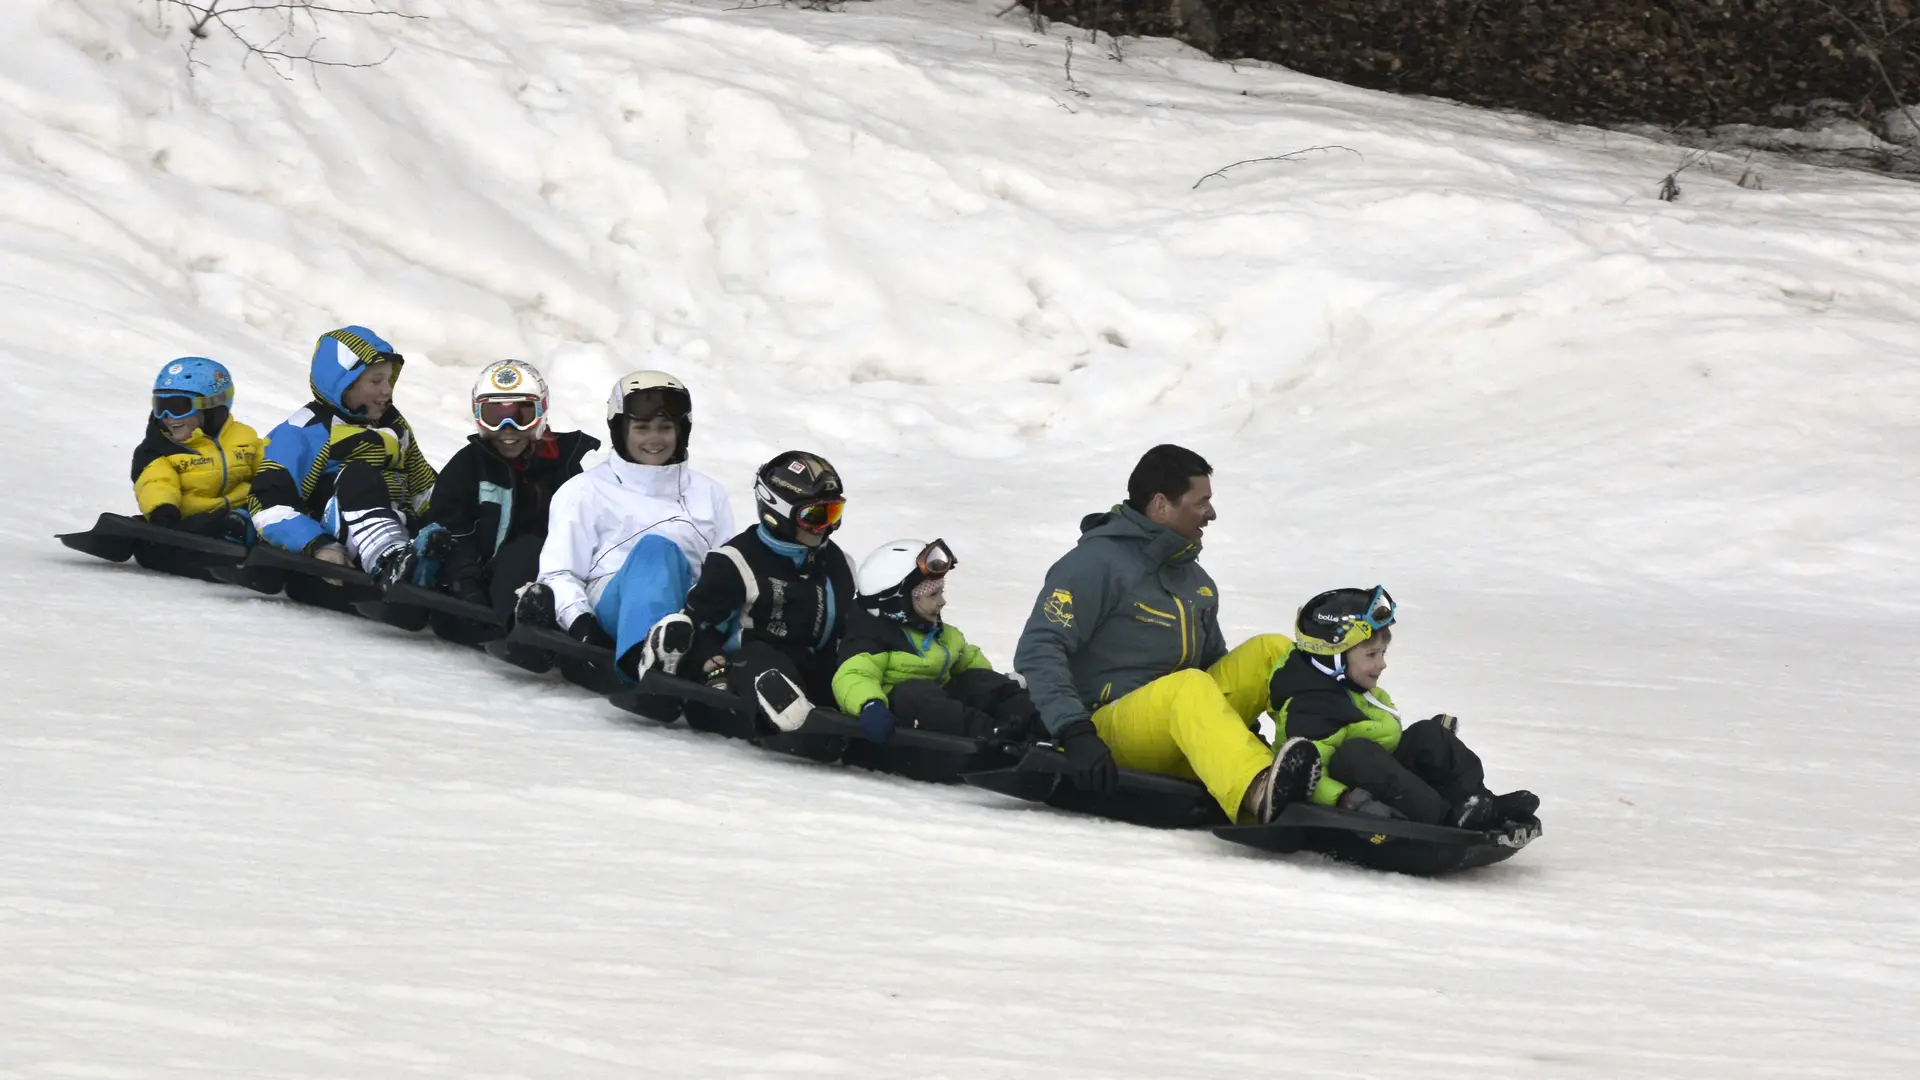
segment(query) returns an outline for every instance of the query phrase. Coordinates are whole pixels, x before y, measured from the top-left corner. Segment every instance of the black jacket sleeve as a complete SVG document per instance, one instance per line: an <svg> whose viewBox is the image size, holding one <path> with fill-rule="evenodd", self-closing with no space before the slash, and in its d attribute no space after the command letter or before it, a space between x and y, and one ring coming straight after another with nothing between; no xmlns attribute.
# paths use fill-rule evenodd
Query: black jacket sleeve
<svg viewBox="0 0 1920 1080"><path fill-rule="evenodd" d="M716 549L705 555L699 580L688 594L685 611L695 625L694 641L687 657L694 671L723 652L728 639L738 627L741 610L746 604L746 588L734 560L722 549ZM681 670L690 670L684 662Z"/></svg>

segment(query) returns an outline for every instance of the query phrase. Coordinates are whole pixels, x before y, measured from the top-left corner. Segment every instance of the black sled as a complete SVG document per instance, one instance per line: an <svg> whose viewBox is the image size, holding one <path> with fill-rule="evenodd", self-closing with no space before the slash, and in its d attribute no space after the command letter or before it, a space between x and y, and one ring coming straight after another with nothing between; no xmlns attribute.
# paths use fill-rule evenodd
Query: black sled
<svg viewBox="0 0 1920 1080"><path fill-rule="evenodd" d="M485 650L492 656L529 672L545 673L557 667L568 681L601 696L617 693L623 686L611 650L588 644L556 630L540 628L525 624L516 624L503 635L484 643Z"/></svg>
<svg viewBox="0 0 1920 1080"><path fill-rule="evenodd" d="M1081 790L1059 772L1059 753L1052 743L1036 743L1016 768L965 775L966 783L1025 800L1135 824L1164 828L1209 828L1215 835L1241 845L1281 853L1311 851L1363 867L1421 876L1438 876L1504 861L1542 833L1536 818L1492 830L1478 831L1381 818L1305 803L1290 804L1276 821L1265 825L1233 826L1202 784L1123 769L1115 792L1098 793Z"/></svg>
<svg viewBox="0 0 1920 1080"><path fill-rule="evenodd" d="M391 587L376 599L358 601L353 605L362 615L379 622L405 630L416 631L430 626L437 637L460 644L479 645L504 637L508 633L507 618L489 606L469 603L442 592L403 582Z"/></svg>
<svg viewBox="0 0 1920 1080"><path fill-rule="evenodd" d="M1219 826L1212 831L1221 838L1261 850L1285 853L1306 850L1367 868L1420 876L1444 875L1505 861L1543 833L1536 817L1483 831L1387 819L1306 803L1290 804L1275 821L1265 825Z"/></svg>
<svg viewBox="0 0 1920 1080"><path fill-rule="evenodd" d="M247 557L248 549L242 544L151 524L142 518L102 512L92 528L85 531L57 534L56 538L66 547L110 562L123 563L131 558L146 569L210 581L208 571L211 567L236 565Z"/></svg>
<svg viewBox="0 0 1920 1080"><path fill-rule="evenodd" d="M237 565L211 568L210 573L218 580L270 595L284 590L288 597L304 604L354 615L356 602L379 599L382 590L371 576L358 569L283 550L264 542L255 545L245 560Z"/></svg>
<svg viewBox="0 0 1920 1080"><path fill-rule="evenodd" d="M1054 743L1034 743L1014 767L966 774L961 778L970 785L1031 802L1152 828L1195 828L1227 823L1225 816L1204 786L1180 779L1131 770L1121 770L1115 790L1103 793L1080 789L1061 773L1061 756Z"/></svg>

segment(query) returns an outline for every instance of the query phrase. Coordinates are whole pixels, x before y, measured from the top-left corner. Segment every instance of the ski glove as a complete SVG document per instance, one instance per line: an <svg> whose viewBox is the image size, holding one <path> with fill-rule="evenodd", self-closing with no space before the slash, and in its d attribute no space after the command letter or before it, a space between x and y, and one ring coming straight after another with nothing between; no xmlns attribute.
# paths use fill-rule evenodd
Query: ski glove
<svg viewBox="0 0 1920 1080"><path fill-rule="evenodd" d="M161 504L153 509L146 517L149 524L164 528L178 528L182 517L179 507L174 504Z"/></svg>
<svg viewBox="0 0 1920 1080"><path fill-rule="evenodd" d="M454 537L444 525L436 523L427 526L415 537L414 544L416 552L423 558L432 559L445 559L454 549Z"/></svg>
<svg viewBox="0 0 1920 1080"><path fill-rule="evenodd" d="M1082 720L1068 725L1057 735L1055 742L1063 758L1061 771L1080 789L1101 793L1112 792L1118 786L1118 770L1111 753L1090 720Z"/></svg>
<svg viewBox="0 0 1920 1080"><path fill-rule="evenodd" d="M593 613L589 612L581 615L567 628L568 635L581 642L590 645L611 650L615 646L615 642L605 631Z"/></svg>
<svg viewBox="0 0 1920 1080"><path fill-rule="evenodd" d="M1384 819L1401 819L1405 817L1387 804L1375 799L1365 790L1357 788L1350 788L1338 798L1336 805L1339 809Z"/></svg>
<svg viewBox="0 0 1920 1080"><path fill-rule="evenodd" d="M869 702L862 707L858 715L861 737L867 741L878 744L886 743L890 739L896 724L896 719L886 703L879 698Z"/></svg>

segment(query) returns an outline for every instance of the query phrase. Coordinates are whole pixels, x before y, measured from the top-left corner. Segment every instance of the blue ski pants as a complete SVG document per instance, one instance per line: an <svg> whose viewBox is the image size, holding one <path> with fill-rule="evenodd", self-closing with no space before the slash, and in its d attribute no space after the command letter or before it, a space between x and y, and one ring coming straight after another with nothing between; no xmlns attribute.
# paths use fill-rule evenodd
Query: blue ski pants
<svg viewBox="0 0 1920 1080"><path fill-rule="evenodd" d="M675 543L660 536L650 535L640 538L596 604L595 617L616 642L614 654L617 659L643 643L649 630L662 618L682 608L692 585L692 574L685 555Z"/></svg>

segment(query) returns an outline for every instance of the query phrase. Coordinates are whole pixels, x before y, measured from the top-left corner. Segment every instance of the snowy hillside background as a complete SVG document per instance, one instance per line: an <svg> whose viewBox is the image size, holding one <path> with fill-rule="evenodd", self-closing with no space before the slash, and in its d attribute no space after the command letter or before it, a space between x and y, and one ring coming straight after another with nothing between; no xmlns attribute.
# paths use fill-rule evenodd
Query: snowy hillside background
<svg viewBox="0 0 1920 1080"><path fill-rule="evenodd" d="M109 0L21 0L0 45L0 375L14 395L0 477L0 640L9 702L0 742L0 1077L801 1075L1910 1076L1920 1067L1914 715L1920 438L1920 190L1888 178L1760 161L1761 191L1725 163L1683 174L1681 202L1654 199L1677 151L1637 139L1378 94L1139 41L1117 62L1080 34L1067 84L1064 42L973 0L884 0L832 14L734 4L419 0L423 20L330 30L329 47L387 64L283 79L214 41L191 70L156 6ZM511 354L543 367L562 423L598 429L606 386L630 367L667 366L694 388L694 460L745 500L751 467L790 445L827 453L849 479L851 553L899 535L945 535L961 556L950 616L1002 663L1041 575L1152 442L1181 441L1213 460L1221 519L1207 539L1230 639L1284 626L1300 600L1331 585L1388 583L1404 614L1387 684L1417 712L1456 711L1497 784L1541 791L1548 836L1510 864L1448 881L1418 882L1001 804L989 796L774 760L684 732L638 730L571 688L504 672L484 656L256 597L87 562L49 537L131 503L126 472L153 370L175 354L222 358L238 377L237 414L264 430L303 400L312 337L347 321L373 326L410 358L397 397L437 463L467 434L466 387L481 364ZM1321 149L1195 181L1227 163Z"/></svg>

